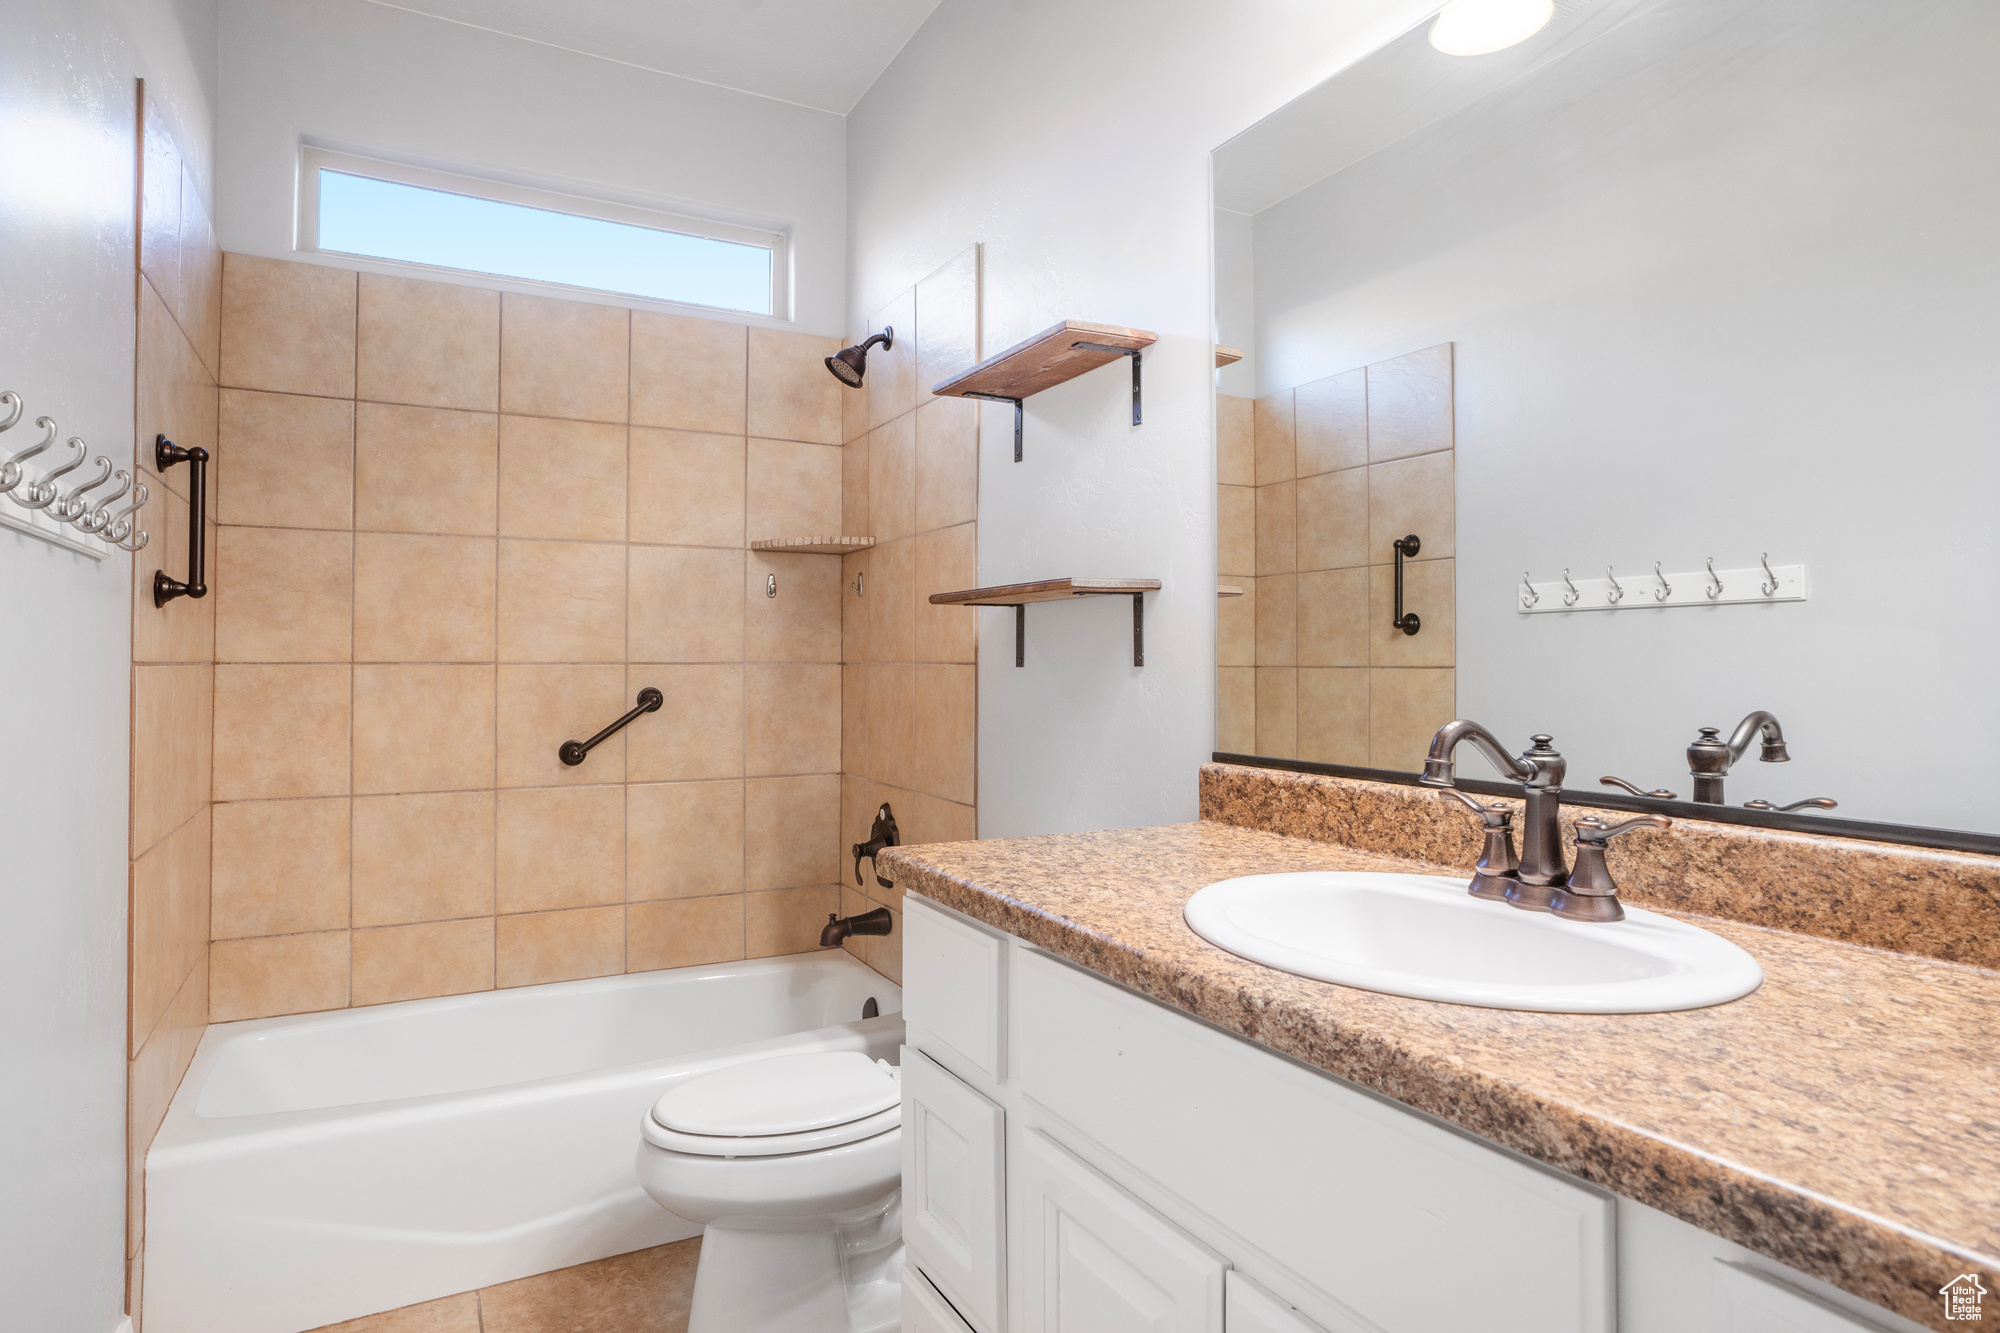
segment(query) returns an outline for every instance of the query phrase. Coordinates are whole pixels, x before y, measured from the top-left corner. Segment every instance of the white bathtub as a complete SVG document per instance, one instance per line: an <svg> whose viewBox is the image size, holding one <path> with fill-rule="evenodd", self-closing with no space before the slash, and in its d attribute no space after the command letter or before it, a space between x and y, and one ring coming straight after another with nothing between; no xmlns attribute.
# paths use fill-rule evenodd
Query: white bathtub
<svg viewBox="0 0 2000 1333"><path fill-rule="evenodd" d="M638 1188L632 1168L642 1115L669 1086L703 1071L761 1056L804 1050L859 1050L894 1061L902 1038L901 989L839 950L210 1026L147 1157L144 1314L147 1333L288 1333L699 1234L699 1228L663 1211ZM882 1017L859 1019L868 998L876 998Z"/></svg>

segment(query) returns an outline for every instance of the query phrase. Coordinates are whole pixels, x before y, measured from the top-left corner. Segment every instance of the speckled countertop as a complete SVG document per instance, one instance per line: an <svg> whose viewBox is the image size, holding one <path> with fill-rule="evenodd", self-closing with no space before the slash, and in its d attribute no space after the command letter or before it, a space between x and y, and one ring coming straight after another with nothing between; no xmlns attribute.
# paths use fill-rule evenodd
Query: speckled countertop
<svg viewBox="0 0 2000 1333"><path fill-rule="evenodd" d="M1484 1009L1387 996L1293 976L1233 956L1196 937L1182 919L1182 905L1200 887L1231 876L1308 869L1464 874L1464 870L1213 822L1163 827L889 849L882 866L902 887L1006 931L1169 1004L1624 1196L1660 1209L1929 1326L1945 1329L1937 1288L1964 1271L2000 1272L2000 972L1712 918L1689 917L1749 950L1765 968L1766 984L1746 999L1709 1009L1653 1015L1559 1015Z"/></svg>

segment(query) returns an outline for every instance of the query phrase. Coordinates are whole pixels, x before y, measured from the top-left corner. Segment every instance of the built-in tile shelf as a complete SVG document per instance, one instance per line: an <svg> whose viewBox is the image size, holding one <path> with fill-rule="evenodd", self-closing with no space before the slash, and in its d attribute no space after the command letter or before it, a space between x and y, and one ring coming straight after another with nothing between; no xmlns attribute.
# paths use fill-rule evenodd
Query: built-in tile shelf
<svg viewBox="0 0 2000 1333"><path fill-rule="evenodd" d="M933 395L965 397L1011 403L1015 410L1014 433L1015 462L1022 461L1022 400L1124 356L1132 363L1132 424L1142 424L1140 352L1157 341L1157 335L1149 331L1070 320L1059 323L933 387Z"/></svg>
<svg viewBox="0 0 2000 1333"><path fill-rule="evenodd" d="M1143 594L1161 589L1160 580L1063 578L975 589L931 594L928 601L935 605L1010 607L1016 612L1016 667L1024 667L1025 609L1026 604L1105 596L1131 596L1133 607L1133 666L1143 666Z"/></svg>
<svg viewBox="0 0 2000 1333"><path fill-rule="evenodd" d="M1245 354L1241 349L1220 345L1216 345L1215 350L1215 365L1218 369L1241 361Z"/></svg>
<svg viewBox="0 0 2000 1333"><path fill-rule="evenodd" d="M1236 597L1244 595L1244 590L1241 586L1222 583L1218 584L1217 593L1218 597Z"/></svg>
<svg viewBox="0 0 2000 1333"><path fill-rule="evenodd" d="M751 550L785 553L817 553L842 555L870 549L877 543L875 537L841 536L755 539L751 543Z"/></svg>

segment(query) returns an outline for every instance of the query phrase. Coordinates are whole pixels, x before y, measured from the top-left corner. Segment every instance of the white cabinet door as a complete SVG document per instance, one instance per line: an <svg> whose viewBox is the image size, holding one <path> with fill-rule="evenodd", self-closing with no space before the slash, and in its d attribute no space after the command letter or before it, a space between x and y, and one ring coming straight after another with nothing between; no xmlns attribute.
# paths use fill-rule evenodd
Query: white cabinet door
<svg viewBox="0 0 2000 1333"><path fill-rule="evenodd" d="M1005 1262L1004 1114L1002 1110L917 1050L905 1046L902 1053L903 1227L909 1260L931 1278L978 1333L1000 1333Z"/></svg>
<svg viewBox="0 0 2000 1333"><path fill-rule="evenodd" d="M1021 1149L1011 1164L1009 1183L1018 1209L1020 1245L1015 1253L1018 1329L1043 1333L1222 1333L1225 1260L1168 1223L1038 1131L1029 1131L1018 1140Z"/></svg>
<svg viewBox="0 0 2000 1333"><path fill-rule="evenodd" d="M1237 1271L1232 1269L1227 1275L1225 1308L1227 1333L1324 1333L1320 1326L1307 1319L1294 1308Z"/></svg>
<svg viewBox="0 0 2000 1333"><path fill-rule="evenodd" d="M920 1271L906 1265L903 1270L902 1284L901 1333L971 1333L970 1328L949 1304L931 1285Z"/></svg>

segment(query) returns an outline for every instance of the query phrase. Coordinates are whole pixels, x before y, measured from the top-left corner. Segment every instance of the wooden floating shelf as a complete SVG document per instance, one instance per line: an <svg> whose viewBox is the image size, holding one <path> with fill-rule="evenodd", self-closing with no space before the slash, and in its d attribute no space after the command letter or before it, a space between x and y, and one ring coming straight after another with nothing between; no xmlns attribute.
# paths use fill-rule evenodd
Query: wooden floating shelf
<svg viewBox="0 0 2000 1333"><path fill-rule="evenodd" d="M751 542L751 550L786 553L819 553L840 555L870 549L877 543L874 537L831 536L827 537L808 537L757 539Z"/></svg>
<svg viewBox="0 0 2000 1333"><path fill-rule="evenodd" d="M1160 580L1064 578L959 591L930 594L929 601L935 605L985 606L1012 608L1016 613L1016 667L1024 667L1025 623L1025 606L1030 603L1061 601L1098 596L1131 596L1133 604L1134 667L1143 666L1143 594L1163 587Z"/></svg>
<svg viewBox="0 0 2000 1333"><path fill-rule="evenodd" d="M1015 461L1021 462L1022 400L1125 356L1132 364L1132 424L1138 426L1142 420L1140 353L1157 341L1157 335L1149 331L1070 320L1059 323L933 387L933 395L977 398L1011 403L1015 410Z"/></svg>
<svg viewBox="0 0 2000 1333"><path fill-rule="evenodd" d="M1218 344L1215 348L1215 365L1218 369L1241 361L1245 355L1242 350Z"/></svg>

